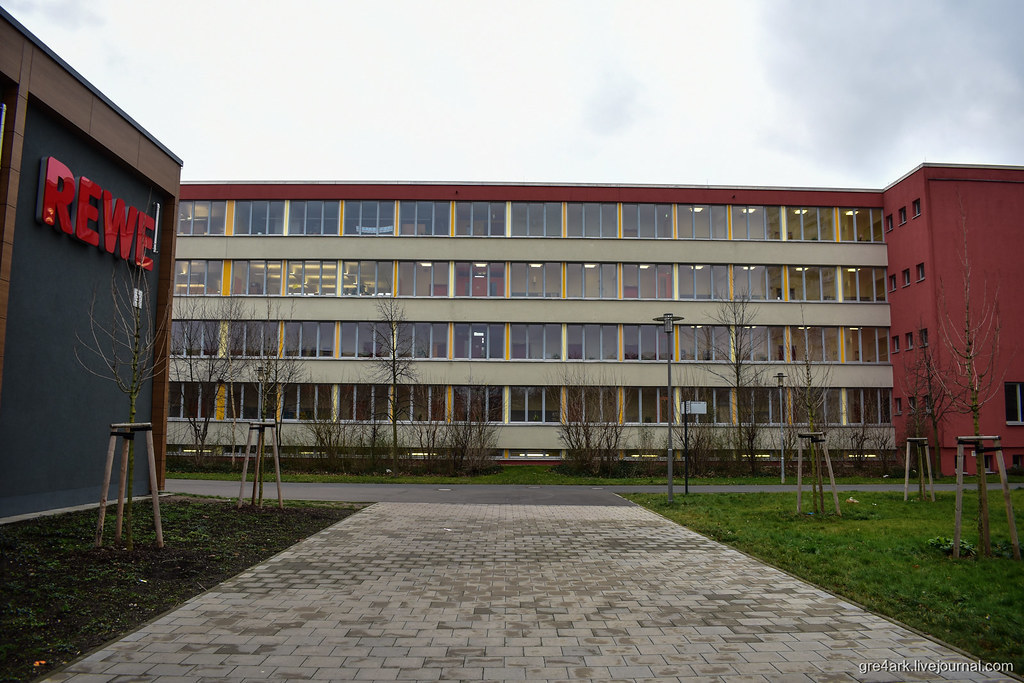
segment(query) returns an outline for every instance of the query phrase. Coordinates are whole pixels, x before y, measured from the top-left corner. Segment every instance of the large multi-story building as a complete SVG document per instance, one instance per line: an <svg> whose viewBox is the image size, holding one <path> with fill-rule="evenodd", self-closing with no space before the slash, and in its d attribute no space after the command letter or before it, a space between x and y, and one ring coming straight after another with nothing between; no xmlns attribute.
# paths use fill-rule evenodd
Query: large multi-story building
<svg viewBox="0 0 1024 683"><path fill-rule="evenodd" d="M175 288L176 355L235 358L235 370L199 379L180 362L171 390L171 443L189 449L188 417L205 412L211 417L209 444L226 444L238 438L230 419L259 417L260 392L269 355L254 339L274 339L272 355L291 360L293 369L274 410L287 424L285 443L311 443L302 423L327 418L355 424L386 420L397 404L404 430L426 421L484 414L496 424L497 448L502 458L560 457L566 445L560 428L581 384L603 388L624 431L623 455L664 451L667 417L666 356L673 358L673 404L689 399L707 402L707 415L689 417L722 436L744 424L761 426L745 450L777 465L781 444L794 445L782 425L806 424L805 387L814 387L816 427L827 429L834 453L871 458L897 446L892 407L907 403L894 389L893 336L910 323L889 318L905 291L892 292L892 277L924 242L911 243L895 257L888 238L912 230L891 220L899 202L926 216L930 199L918 180L943 169L927 165L886 190L495 184L199 183L182 185ZM394 316L382 311L381 302L398 305L415 379L400 382L397 401L387 400L394 388L381 375L381 325ZM1024 179L1024 170L956 169L969 176ZM666 313L681 316L670 339L656 320ZM1021 202L1021 186L1004 181L1005 191ZM417 450L409 430L404 445Z"/></svg>

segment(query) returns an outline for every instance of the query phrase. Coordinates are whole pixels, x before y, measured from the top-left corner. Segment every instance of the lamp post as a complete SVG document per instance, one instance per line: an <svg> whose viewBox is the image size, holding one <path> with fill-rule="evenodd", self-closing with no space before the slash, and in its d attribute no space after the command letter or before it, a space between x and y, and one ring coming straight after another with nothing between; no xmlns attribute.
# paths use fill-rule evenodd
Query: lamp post
<svg viewBox="0 0 1024 683"><path fill-rule="evenodd" d="M668 336L668 351L666 355L667 369L667 379L668 429L667 454L667 500L670 505L673 501L673 437L674 403L671 372L671 361L674 351L674 323L683 320L683 316L677 316L670 313L665 313L661 316L652 319L663 323L663 330Z"/></svg>
<svg viewBox="0 0 1024 683"><path fill-rule="evenodd" d="M779 372L776 376L779 390L780 432L780 461L781 483L785 484L784 432L785 414L784 406L783 390L785 374Z"/></svg>

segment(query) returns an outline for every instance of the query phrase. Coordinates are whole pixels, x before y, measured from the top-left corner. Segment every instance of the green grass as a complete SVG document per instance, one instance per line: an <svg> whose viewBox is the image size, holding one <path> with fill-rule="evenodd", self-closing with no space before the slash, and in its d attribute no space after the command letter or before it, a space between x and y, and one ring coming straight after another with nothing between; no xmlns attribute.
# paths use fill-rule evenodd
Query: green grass
<svg viewBox="0 0 1024 683"><path fill-rule="evenodd" d="M477 476L397 475L292 474L283 472L281 480L289 482L322 483L383 483L406 484L512 484L547 485L666 485L666 475L644 477L612 478L570 476L557 473L548 465L515 465L503 467L498 473ZM780 483L778 477L771 476L757 477L744 476L732 477L691 477L689 482L693 485L743 485L747 484L772 485ZM170 478L238 481L239 473L168 471L166 476ZM848 476L836 478L838 484L856 484L879 483L902 484L903 478L884 478L873 476ZM683 471L675 471L674 484L681 487L683 483ZM795 484L795 477L787 476L787 484ZM944 483L954 483L954 478L946 478ZM964 481L973 482L974 477L968 477ZM917 482L911 481L912 489ZM990 485L994 477L989 477Z"/></svg>
<svg viewBox="0 0 1024 683"><path fill-rule="evenodd" d="M936 503L903 501L902 493L858 492L852 495L859 503L841 503L843 516L795 514L795 493L706 494L677 495L673 504L668 506L665 495L635 494L626 497L683 525L883 614L941 639L988 661L1013 663L1015 672L1024 671L1024 563L1003 557L954 560L928 544L929 538L954 535L954 493L938 493ZM1002 492L998 488L989 495L992 545L1010 544ZM977 496L972 492L965 496L963 539L977 545ZM1018 532L1024 532L1024 490L1015 490L1012 498ZM832 500L826 489L826 507L831 510ZM804 511L810 506L805 493ZM851 494L841 494L841 502Z"/></svg>

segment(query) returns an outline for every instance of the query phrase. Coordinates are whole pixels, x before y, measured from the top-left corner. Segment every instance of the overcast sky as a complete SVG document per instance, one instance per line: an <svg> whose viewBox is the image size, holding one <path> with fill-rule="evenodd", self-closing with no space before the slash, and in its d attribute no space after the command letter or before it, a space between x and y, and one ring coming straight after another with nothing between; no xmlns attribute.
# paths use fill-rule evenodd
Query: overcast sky
<svg viewBox="0 0 1024 683"><path fill-rule="evenodd" d="M363 2L283 0L0 0L5 9L184 161L183 180L304 180L477 181L749 185L881 188L924 162L1024 165L1024 2L945 0L598 1L462 0Z"/></svg>

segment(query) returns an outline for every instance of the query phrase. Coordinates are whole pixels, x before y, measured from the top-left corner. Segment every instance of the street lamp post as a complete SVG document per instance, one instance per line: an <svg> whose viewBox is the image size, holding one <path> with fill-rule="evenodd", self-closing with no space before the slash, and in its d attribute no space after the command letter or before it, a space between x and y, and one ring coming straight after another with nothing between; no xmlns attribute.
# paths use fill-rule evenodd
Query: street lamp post
<svg viewBox="0 0 1024 683"><path fill-rule="evenodd" d="M781 483L785 484L785 479L784 436L785 415L783 393L784 380L786 376L779 371L776 376L778 382L779 394L780 446L780 461Z"/></svg>
<svg viewBox="0 0 1024 683"><path fill-rule="evenodd" d="M683 320L683 316L678 316L665 312L662 316L652 319L663 323L663 330L668 336L668 351L666 355L667 369L667 378L668 430L667 455L667 500L670 505L673 501L673 436L672 432L675 408L673 394L671 370L671 361L674 351L674 323Z"/></svg>

